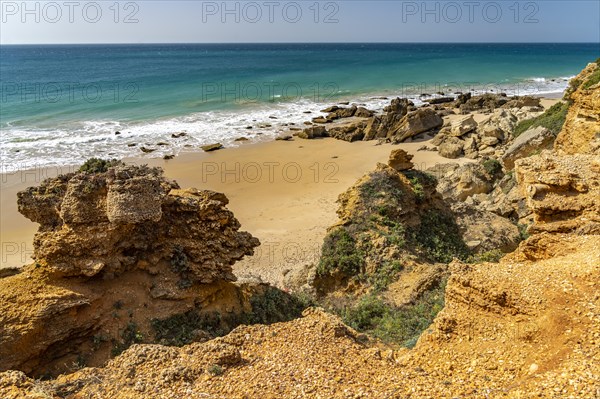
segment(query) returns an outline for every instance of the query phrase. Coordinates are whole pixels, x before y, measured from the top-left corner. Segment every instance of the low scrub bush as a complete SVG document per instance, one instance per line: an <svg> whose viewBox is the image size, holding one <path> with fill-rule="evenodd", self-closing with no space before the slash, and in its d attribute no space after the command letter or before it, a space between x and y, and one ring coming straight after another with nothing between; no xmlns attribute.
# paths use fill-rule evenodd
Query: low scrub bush
<svg viewBox="0 0 600 399"><path fill-rule="evenodd" d="M354 306L345 309L339 313L346 324L359 331L364 332L390 344L396 344L412 348L421 334L430 326L434 319L444 306L445 283L432 290L426 292L413 304L398 308L387 304L381 299L374 295L365 296Z"/></svg>
<svg viewBox="0 0 600 399"><path fill-rule="evenodd" d="M547 128L555 135L559 133L565 121L569 106L569 104L565 102L559 102L551 107L542 114L540 116L520 122L516 127L513 134L516 138L529 129L541 126Z"/></svg>

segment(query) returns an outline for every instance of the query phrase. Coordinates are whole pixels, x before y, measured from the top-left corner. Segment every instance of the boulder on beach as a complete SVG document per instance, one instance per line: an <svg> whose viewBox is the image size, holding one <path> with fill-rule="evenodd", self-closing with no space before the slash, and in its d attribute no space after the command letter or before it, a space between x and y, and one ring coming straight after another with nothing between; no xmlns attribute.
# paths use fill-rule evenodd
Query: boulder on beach
<svg viewBox="0 0 600 399"><path fill-rule="evenodd" d="M358 107L355 112L354 115L355 117L368 118L373 116L374 114L374 112L364 107Z"/></svg>
<svg viewBox="0 0 600 399"><path fill-rule="evenodd" d="M358 122L352 123L331 128L328 131L329 136L337 139L346 141L351 142L361 140L364 138L365 133L366 121L360 121Z"/></svg>
<svg viewBox="0 0 600 399"><path fill-rule="evenodd" d="M407 139L424 132L441 127L443 124L443 120L433 109L427 108L420 108L415 111L410 113L403 117L401 121L389 131L387 137L391 139L394 142L401 142Z"/></svg>
<svg viewBox="0 0 600 399"><path fill-rule="evenodd" d="M446 158L453 159L459 158L463 154L463 150L464 144L459 138L450 136L451 137L447 137L445 141L439 145L439 155Z"/></svg>
<svg viewBox="0 0 600 399"><path fill-rule="evenodd" d="M212 144L201 146L201 149L206 152L210 152L218 150L224 148L224 146L220 143L214 143L216 144Z"/></svg>
<svg viewBox="0 0 600 399"><path fill-rule="evenodd" d="M334 105L329 107L328 107L320 111L320 112L325 113L329 113L337 111L338 110L342 108L336 105Z"/></svg>
<svg viewBox="0 0 600 399"><path fill-rule="evenodd" d="M323 137L327 137L328 136L326 128L323 126L315 126L304 129L303 131L299 132L297 136L300 138L305 139L311 139Z"/></svg>
<svg viewBox="0 0 600 399"><path fill-rule="evenodd" d="M449 103L454 101L454 98L452 97L437 97L439 98L435 98L424 100L426 102L433 105L436 104L440 104Z"/></svg>
<svg viewBox="0 0 600 399"><path fill-rule="evenodd" d="M466 134L475 130L479 124L474 120L473 115L469 115L458 119L451 122L450 129L450 134L455 137L460 137Z"/></svg>

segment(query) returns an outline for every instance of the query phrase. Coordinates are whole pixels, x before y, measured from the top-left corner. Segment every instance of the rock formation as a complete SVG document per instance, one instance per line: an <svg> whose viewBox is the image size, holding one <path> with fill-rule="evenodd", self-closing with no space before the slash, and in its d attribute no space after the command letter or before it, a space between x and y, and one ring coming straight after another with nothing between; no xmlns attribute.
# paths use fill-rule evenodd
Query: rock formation
<svg viewBox="0 0 600 399"><path fill-rule="evenodd" d="M561 155L547 151L541 155L517 160L515 169L517 181L519 182L521 193L526 199L528 207L534 214L532 232L568 232L577 231L581 233L600 233L600 156L587 154Z"/></svg>
<svg viewBox="0 0 600 399"><path fill-rule="evenodd" d="M502 157L502 162L506 170L513 170L516 159L525 158L546 149L550 149L554 143L555 136L547 129L542 126L530 129L523 133L512 142Z"/></svg>
<svg viewBox="0 0 600 399"><path fill-rule="evenodd" d="M520 240L519 228L506 218L463 202L468 196L490 192L497 177L479 164L474 163L461 166L452 164L439 166L424 173L412 169L412 156L402 149L392 150L388 165L379 164L376 170L367 174L339 197L339 222L330 228L323 245L321 260L312 279L312 284L318 293L325 296L336 295L341 292L362 292L371 289L382 290L386 289L378 279L384 275L394 298L417 298L423 287L436 286L444 277L447 264L455 257L466 260L475 255L492 252L499 254L514 251ZM426 275L428 283L409 284L409 281L422 281ZM398 305L404 304L405 300L401 299Z"/></svg>
<svg viewBox="0 0 600 399"><path fill-rule="evenodd" d="M571 87L565 97L572 103L569 109L566 121L561 132L556 139L555 148L559 153L569 154L580 153L589 153L600 154L600 118L598 110L600 107L600 68L600 61L596 61L595 63L591 63L575 78L571 82Z"/></svg>
<svg viewBox="0 0 600 399"><path fill-rule="evenodd" d="M600 151L598 145L600 126L598 118L600 114L600 84L592 80L595 73L597 81L600 74L598 63L591 64L573 81L568 94L570 105L564 125L555 142L555 152L544 151L539 155L520 159L515 162L515 175L520 187L520 191L533 215L533 224L530 229L531 233L544 232L576 232L580 234L600 233Z"/></svg>
<svg viewBox="0 0 600 399"><path fill-rule="evenodd" d="M225 207L228 201L225 195L204 190L180 190L177 184L164 178L160 169L134 166L115 165L100 173L76 173L44 181L40 186L31 188L18 194L19 211L31 220L40 224L39 230L35 237L33 259L64 276L104 276L112 278L132 268L182 259L189 280L209 283L217 280L234 281L231 265L245 255L251 255L259 242L248 233L238 231L240 224Z"/></svg>
<svg viewBox="0 0 600 399"><path fill-rule="evenodd" d="M392 151L389 158L388 165L394 169L399 172L412 169L414 165L411 161L414 155L408 154L404 149L397 149Z"/></svg>
<svg viewBox="0 0 600 399"><path fill-rule="evenodd" d="M205 190L180 190L176 183L163 177L161 169L95 160L84 164L83 171L48 180L19 194L19 211L41 225L35 239L34 262L17 274L0 278L0 370L17 369L35 376L55 375L83 365L98 366L133 343L156 342L179 344L205 340L231 329L241 322L283 321L295 305L289 296L259 281L244 281L233 283L232 264L246 255L250 255L259 242L248 233L238 231L240 224L226 207L227 199L223 194ZM287 310L279 315L277 308Z"/></svg>
<svg viewBox="0 0 600 399"><path fill-rule="evenodd" d="M406 99L395 98L391 101L390 105L384 108L384 114L379 116L361 107L341 108L336 106L321 110L329 114L324 118L314 118L313 123L328 123L343 118L355 117L360 120L351 120L336 124L324 131L320 130L316 131L314 127L307 128L297 136L309 139L328 136L347 141L384 139L388 141L398 143L425 132L435 130L442 126L444 120L431 108L422 108L409 111L415 105Z"/></svg>

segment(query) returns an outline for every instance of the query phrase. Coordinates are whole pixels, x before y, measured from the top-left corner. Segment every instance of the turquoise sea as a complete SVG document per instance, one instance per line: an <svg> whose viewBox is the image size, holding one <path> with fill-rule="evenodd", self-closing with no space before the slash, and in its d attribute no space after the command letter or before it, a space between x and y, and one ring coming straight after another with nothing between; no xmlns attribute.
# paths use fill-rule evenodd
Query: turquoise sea
<svg viewBox="0 0 600 399"><path fill-rule="evenodd" d="M158 149L150 157L196 149L198 145L219 141L227 145L235 145L233 139L242 135L257 139L277 135L286 128L285 123L299 123L316 115L323 106L340 101L353 101L378 110L390 101L383 97L408 97L419 103L424 94L491 91L512 94L547 94L563 92L569 80L588 63L600 57L600 44L414 44L208 44L0 46L0 153L4 167L23 169L33 166L76 164L92 156L109 157L141 156L140 148L127 145L135 143ZM188 136L172 140L171 133L186 132ZM155 146L160 142L167 142L168 146Z"/></svg>

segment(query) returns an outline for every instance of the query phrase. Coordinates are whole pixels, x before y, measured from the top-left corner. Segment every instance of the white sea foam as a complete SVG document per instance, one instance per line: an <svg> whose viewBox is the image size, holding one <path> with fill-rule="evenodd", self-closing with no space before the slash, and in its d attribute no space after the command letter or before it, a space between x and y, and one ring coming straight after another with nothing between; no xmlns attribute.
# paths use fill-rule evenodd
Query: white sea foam
<svg viewBox="0 0 600 399"><path fill-rule="evenodd" d="M321 114L319 110L331 105L333 101L325 103L304 99L294 102L278 102L266 104L246 105L241 109L204 112L178 117L131 123L109 120L96 120L73 123L51 129L27 128L5 125L0 136L0 170L4 172L50 166L66 166L80 164L90 157L113 158L129 158L133 157L152 158L178 154L189 151L198 151L201 145L219 142L228 147L237 146L236 138L243 136L255 141L272 138L285 132L292 126L303 128L303 122ZM503 92L509 95L547 95L564 91L571 77L555 78L533 78L521 83L500 85L471 90L474 95L486 92ZM408 97L418 106L423 104L424 99L441 96L435 93L423 98L420 93L395 92L391 90L383 95L367 95L344 99L380 112L395 97ZM155 149L153 153L142 153L141 147ZM173 138L171 134L185 132L185 136ZM457 94L451 91L443 92L445 96ZM122 133L115 135L116 130Z"/></svg>

